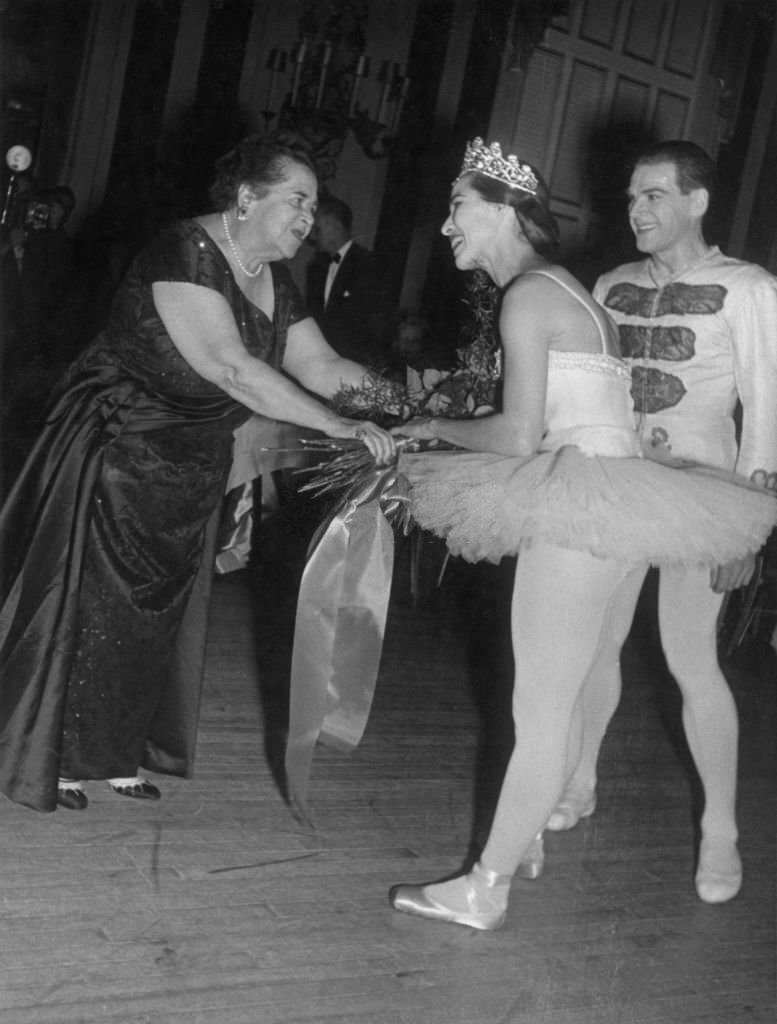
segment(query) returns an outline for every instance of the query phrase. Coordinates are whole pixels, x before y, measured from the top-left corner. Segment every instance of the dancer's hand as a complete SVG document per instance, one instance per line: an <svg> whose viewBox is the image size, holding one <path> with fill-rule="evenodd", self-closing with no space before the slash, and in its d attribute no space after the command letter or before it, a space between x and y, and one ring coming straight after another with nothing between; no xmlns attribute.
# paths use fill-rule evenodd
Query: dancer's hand
<svg viewBox="0 0 777 1024"><path fill-rule="evenodd" d="M392 428L391 433L397 436L414 438L424 440L433 440L439 436L436 427L436 423L435 419L426 417L422 418L418 417L410 420Z"/></svg>
<svg viewBox="0 0 777 1024"><path fill-rule="evenodd" d="M329 436L354 438L362 442L368 449L379 466L391 464L396 456L396 442L392 434L370 421L364 420L360 421L342 418L338 429L328 432Z"/></svg>

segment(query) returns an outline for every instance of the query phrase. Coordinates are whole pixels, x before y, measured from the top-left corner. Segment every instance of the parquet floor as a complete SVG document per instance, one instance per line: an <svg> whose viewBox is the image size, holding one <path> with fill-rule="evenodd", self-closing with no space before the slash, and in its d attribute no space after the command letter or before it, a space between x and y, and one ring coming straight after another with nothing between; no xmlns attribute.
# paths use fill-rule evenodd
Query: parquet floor
<svg viewBox="0 0 777 1024"><path fill-rule="evenodd" d="M747 881L739 897L726 906L704 906L693 891L695 790L679 736L677 696L657 653L648 611L642 609L625 654L626 692L604 749L599 811L575 831L547 836L548 867L539 882L516 881L506 927L495 934L432 924L390 911L385 894L392 883L438 877L456 868L485 818L509 744L509 672L503 614L508 579L503 571L452 566L443 585L414 610L400 564L374 712L362 745L350 756L323 747L316 755L311 795L316 829L300 826L282 801L274 776L284 709L284 664L292 597L271 568L219 578L215 590L196 777L189 781L158 778L164 797L158 805L124 800L92 783L88 811L40 815L3 801L0 805L0 1021L5 1024L703 1024L773 1024L775 1017L775 740L777 689L773 654L765 644L739 651L727 666L742 714L741 834Z"/></svg>

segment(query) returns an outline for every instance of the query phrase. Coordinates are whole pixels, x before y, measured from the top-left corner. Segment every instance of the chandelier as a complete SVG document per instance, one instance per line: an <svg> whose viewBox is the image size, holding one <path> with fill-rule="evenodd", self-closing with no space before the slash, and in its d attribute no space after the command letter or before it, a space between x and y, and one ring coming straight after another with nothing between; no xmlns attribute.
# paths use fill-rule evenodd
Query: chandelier
<svg viewBox="0 0 777 1024"><path fill-rule="evenodd" d="M368 158L379 159L387 155L397 132L410 83L399 62L388 60L374 61L365 53L363 25L366 15L366 4L361 23L350 10L351 20L332 17L322 26L314 18L302 19L301 27L306 29L289 52L276 48L270 49L266 60L267 86L262 114L265 129L301 136L311 148L324 178L332 176L346 137L350 131Z"/></svg>

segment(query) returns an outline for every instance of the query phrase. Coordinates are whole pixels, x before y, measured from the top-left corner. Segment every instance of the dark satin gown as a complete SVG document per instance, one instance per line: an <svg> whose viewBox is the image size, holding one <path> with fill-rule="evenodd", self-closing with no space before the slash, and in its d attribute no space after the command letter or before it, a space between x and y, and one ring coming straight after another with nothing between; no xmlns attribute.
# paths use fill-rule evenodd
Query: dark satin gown
<svg viewBox="0 0 777 1024"><path fill-rule="evenodd" d="M196 221L184 221L164 233L135 260L114 302L107 328L77 360L55 392L42 433L0 515L2 582L0 617L0 790L15 801L43 811L56 808L57 778L96 779L134 775L138 767L184 776L191 774L197 727L217 517L230 464L234 428L251 413L196 373L179 354L156 313L150 288L155 281L191 282L221 292L231 306L248 351L278 369L282 363L287 328L307 315L286 267L272 266L276 306L272 322L242 294L220 250Z"/></svg>

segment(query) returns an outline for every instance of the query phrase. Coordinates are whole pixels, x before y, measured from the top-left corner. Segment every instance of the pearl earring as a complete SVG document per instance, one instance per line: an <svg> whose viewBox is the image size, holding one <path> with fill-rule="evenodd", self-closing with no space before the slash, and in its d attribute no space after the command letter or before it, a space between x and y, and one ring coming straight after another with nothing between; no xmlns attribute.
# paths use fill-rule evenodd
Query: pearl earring
<svg viewBox="0 0 777 1024"><path fill-rule="evenodd" d="M244 207L238 207L237 214L237 220L244 221L247 217L247 209Z"/></svg>

